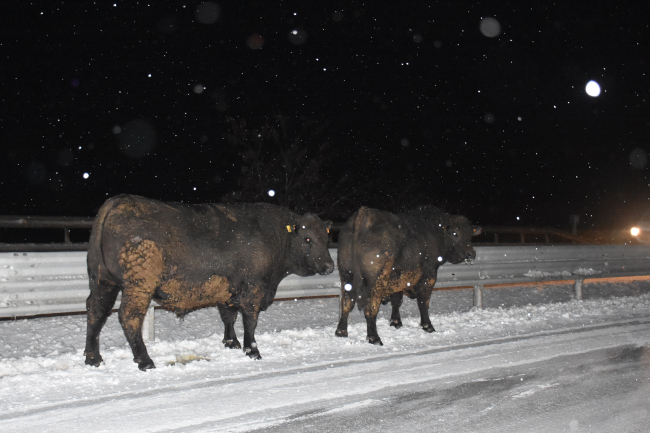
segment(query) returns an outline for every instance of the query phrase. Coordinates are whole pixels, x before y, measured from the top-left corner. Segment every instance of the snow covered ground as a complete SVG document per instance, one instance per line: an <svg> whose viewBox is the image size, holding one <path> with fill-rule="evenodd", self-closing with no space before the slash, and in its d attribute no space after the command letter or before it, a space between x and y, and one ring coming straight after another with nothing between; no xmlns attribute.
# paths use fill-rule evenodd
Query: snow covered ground
<svg viewBox="0 0 650 433"><path fill-rule="evenodd" d="M405 384L404 376L390 373L403 366L407 356L443 356L448 348L474 350L485 342L496 341L510 343L535 337L550 339L549 332L560 334L582 328L593 331L605 346L619 344L623 330L609 337L601 335L603 327L644 326L650 317L650 278L625 278L584 284L584 301L573 301L571 284L553 284L485 289L483 310L472 309L472 289L438 290L431 297L431 318L437 332L429 334L418 329L419 317L414 300L405 299L402 309L403 328L396 330L388 326L389 306L381 307L377 328L385 346L378 347L365 343L365 322L359 310L350 314L349 339L334 337L338 314L338 298L278 301L260 315L256 336L263 359L256 362L247 358L242 351L225 349L221 343L223 327L216 308L201 310L188 315L183 322L164 310L156 310L156 341L147 345L157 369L145 372L139 371L115 315L111 316L100 337L104 365L98 368L84 366L85 315L64 316L0 321L0 429L23 431L243 431L273 427L282 432L283 422L269 419L269 413L284 413L291 420L291 407L312 401L327 402L335 413L348 410L365 410L367 392L380 392ZM350 380L336 379L350 368L362 368L363 372L375 369L381 375L358 384L355 391L345 389ZM201 390L201 416L188 418L175 411L196 390ZM580 339L558 343L548 342L548 353L532 355L532 362L561 355L552 353L555 347L579 347ZM440 370L440 378L456 369L453 362ZM429 377L436 380L436 369L428 368ZM333 403L345 395L345 403L338 407ZM318 383L309 383L306 372L310 372ZM327 431L355 431L345 426ZM241 317L236 331L242 341ZM512 353L527 353L521 345ZM646 344L633 339L628 344ZM635 328L637 335L649 334ZM648 371L644 378L650 383Z"/></svg>

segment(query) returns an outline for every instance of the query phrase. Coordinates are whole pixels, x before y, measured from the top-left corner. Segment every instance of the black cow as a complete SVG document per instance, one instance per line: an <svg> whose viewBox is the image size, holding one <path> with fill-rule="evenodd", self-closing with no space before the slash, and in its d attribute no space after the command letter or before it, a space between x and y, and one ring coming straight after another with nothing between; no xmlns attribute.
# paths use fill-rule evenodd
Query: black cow
<svg viewBox="0 0 650 433"><path fill-rule="evenodd" d="M269 204L239 204L231 205L166 203L131 195L121 195L108 200L101 208L92 229L87 259L91 293L87 300L87 317L86 364L97 366L103 361L99 351L99 336L119 292L123 291L119 314L120 322L139 368L143 370L156 367L148 354L141 335L143 320L151 300L181 316L195 309L217 305L225 327L224 340L226 347L242 348L233 330L238 311L242 314L244 326L244 352L253 359L261 359L254 336L259 313L272 304L279 282L291 273L303 276L331 273L335 266L327 248L329 223L312 214L296 215L287 209Z"/></svg>
<svg viewBox="0 0 650 433"><path fill-rule="evenodd" d="M437 268L447 261L455 264L472 259L477 255L470 243L471 237L480 233L480 227L472 226L465 217L447 214L432 206L423 206L411 211L397 214L365 207L360 208L341 228L338 241L338 264L341 282L341 313L336 335L342 337L348 337L347 322L349 313L357 301L359 309L363 310L367 323L367 341L382 346L376 327L376 317L382 300L390 298L392 309L390 325L400 329L402 325L399 310L404 295L417 299L421 318L421 327L428 332L434 332L428 312L430 298L437 276Z"/></svg>

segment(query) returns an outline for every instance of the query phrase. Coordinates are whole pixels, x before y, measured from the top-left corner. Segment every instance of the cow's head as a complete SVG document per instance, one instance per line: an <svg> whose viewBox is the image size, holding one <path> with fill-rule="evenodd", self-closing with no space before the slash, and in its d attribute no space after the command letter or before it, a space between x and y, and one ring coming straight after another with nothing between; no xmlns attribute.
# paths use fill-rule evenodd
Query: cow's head
<svg viewBox="0 0 650 433"><path fill-rule="evenodd" d="M290 233L292 255L291 262L291 272L300 276L309 276L317 273L325 275L334 271L334 263L329 253L328 246L328 233L332 223L329 221L323 222L318 216L308 213L299 217L293 226L286 227Z"/></svg>
<svg viewBox="0 0 650 433"><path fill-rule="evenodd" d="M444 260L454 264L473 259L476 257L476 253L471 244L471 238L480 234L482 229L478 226L472 226L467 218L460 216L450 216L450 220L443 226L444 236Z"/></svg>

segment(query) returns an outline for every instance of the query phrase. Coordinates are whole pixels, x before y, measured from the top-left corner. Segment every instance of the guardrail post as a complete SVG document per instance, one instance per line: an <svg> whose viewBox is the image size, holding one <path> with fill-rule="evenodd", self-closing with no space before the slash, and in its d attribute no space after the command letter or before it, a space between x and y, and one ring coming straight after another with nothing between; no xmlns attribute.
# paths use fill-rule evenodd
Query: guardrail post
<svg viewBox="0 0 650 433"><path fill-rule="evenodd" d="M582 289L583 279L576 279L574 288L575 290L575 299L578 300L582 300L583 296L582 295Z"/></svg>
<svg viewBox="0 0 650 433"><path fill-rule="evenodd" d="M483 307L482 300L482 285L475 285L473 295L474 293L474 306L479 308L480 309L484 308Z"/></svg>
<svg viewBox="0 0 650 433"><path fill-rule="evenodd" d="M154 330L154 306L152 302L149 307L145 316L143 323L142 332L144 342L153 342L155 337Z"/></svg>

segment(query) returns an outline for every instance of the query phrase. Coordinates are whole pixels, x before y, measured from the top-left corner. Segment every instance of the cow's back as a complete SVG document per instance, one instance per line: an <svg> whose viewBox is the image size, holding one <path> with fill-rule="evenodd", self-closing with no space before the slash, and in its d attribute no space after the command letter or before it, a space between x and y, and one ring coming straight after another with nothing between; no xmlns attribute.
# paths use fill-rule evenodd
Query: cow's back
<svg viewBox="0 0 650 433"><path fill-rule="evenodd" d="M276 232L281 220L289 218L285 211L278 207L251 204L230 206L209 204L190 205L162 202L137 196L121 195L113 200L102 224L100 240L95 243L105 261L106 268L112 277L120 279L121 271L117 259L124 246L136 244L144 240L152 242L163 255L170 270L188 282L203 281L215 274L226 275L239 275L242 279L252 272L265 272L282 260L283 238Z"/></svg>

